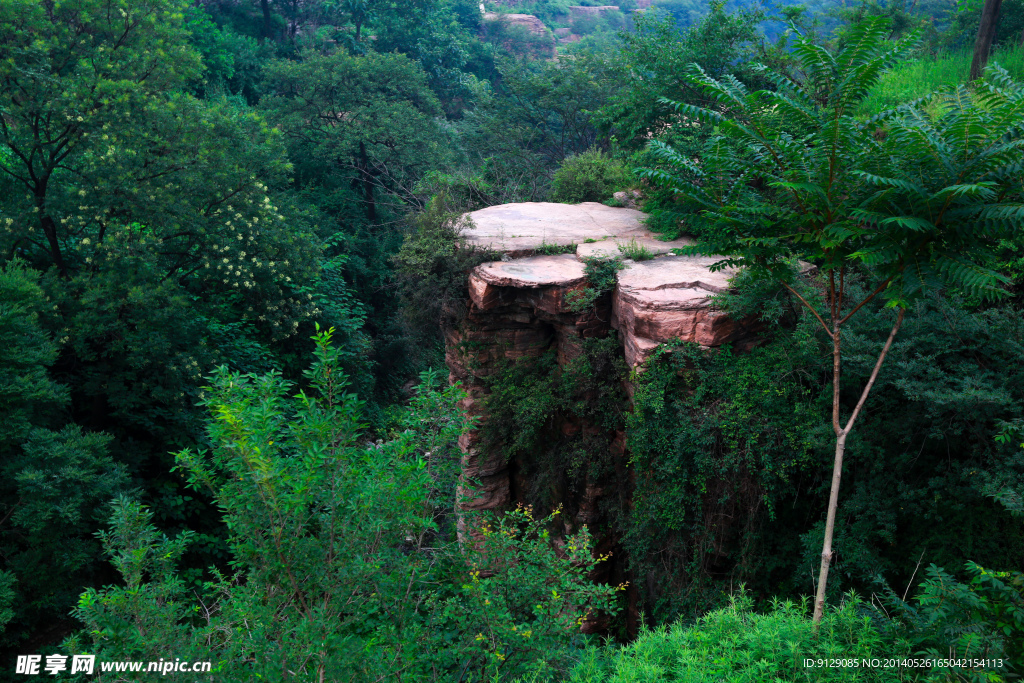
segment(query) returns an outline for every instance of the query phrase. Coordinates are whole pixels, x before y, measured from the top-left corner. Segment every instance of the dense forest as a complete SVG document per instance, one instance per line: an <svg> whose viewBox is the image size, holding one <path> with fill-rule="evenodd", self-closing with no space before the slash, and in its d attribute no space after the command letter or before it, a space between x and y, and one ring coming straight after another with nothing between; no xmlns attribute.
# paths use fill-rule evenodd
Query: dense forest
<svg viewBox="0 0 1024 683"><path fill-rule="evenodd" d="M51 673L65 680L138 680L148 675L72 668L71 660L211 662L209 672L168 674L192 681L1014 681L1024 668L1024 0L822 0L774 5L696 0L624 0L615 6L565 0L0 0L0 680ZM718 254L742 271L714 305L729 315L760 320L764 340L752 350L665 344L640 372L626 367L618 345L597 339L571 368L555 368L548 357L503 366L488 398L495 447L527 453L544 477L608 466L581 440L543 432L548 414L571 411L626 435L630 500L603 512L616 556L595 546L596 528L564 535L550 497L475 520L476 540L460 543L459 439L473 424L462 385L449 383L443 332L465 314L467 270L494 257L459 242L467 212L510 202L606 202L623 189L637 196L651 231L696 239L692 253ZM587 263L594 298L614 266ZM601 564L615 561L621 583L596 580Z"/></svg>

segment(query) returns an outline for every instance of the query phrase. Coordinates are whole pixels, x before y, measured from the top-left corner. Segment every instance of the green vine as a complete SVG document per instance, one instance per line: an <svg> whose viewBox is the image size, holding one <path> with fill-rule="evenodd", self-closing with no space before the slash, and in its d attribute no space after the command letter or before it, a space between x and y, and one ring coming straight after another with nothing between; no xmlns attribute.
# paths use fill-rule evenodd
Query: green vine
<svg viewBox="0 0 1024 683"><path fill-rule="evenodd" d="M523 358L502 364L488 379L487 418L484 428L485 448L501 451L508 460L515 460L529 483L526 501L543 509L552 509L586 483L607 474L609 465L607 453L615 432L623 428L627 400L621 382L626 370L619 343L613 338L581 339L582 353L564 366L558 366L553 349L539 358Z"/></svg>
<svg viewBox="0 0 1024 683"><path fill-rule="evenodd" d="M828 403L814 372L805 372L818 362L805 344L794 348L793 342L783 339L745 354L735 354L727 347L713 352L691 343L677 342L663 346L650 361L643 375L634 375L633 411L626 418L626 438L636 479L631 508L622 529L634 576L647 577L640 589L646 606L659 622L715 607L722 598L722 581L758 583L772 568L762 565L762 525L778 515L778 503L792 494L801 475L816 466L815 452L820 436L816 428Z"/></svg>
<svg viewBox="0 0 1024 683"><path fill-rule="evenodd" d="M588 285L584 290L570 292L566 297L570 310L577 313L584 312L592 307L602 294L612 291L616 287L617 281L616 273L625 266L617 260L588 257L583 259L585 264L585 273Z"/></svg>

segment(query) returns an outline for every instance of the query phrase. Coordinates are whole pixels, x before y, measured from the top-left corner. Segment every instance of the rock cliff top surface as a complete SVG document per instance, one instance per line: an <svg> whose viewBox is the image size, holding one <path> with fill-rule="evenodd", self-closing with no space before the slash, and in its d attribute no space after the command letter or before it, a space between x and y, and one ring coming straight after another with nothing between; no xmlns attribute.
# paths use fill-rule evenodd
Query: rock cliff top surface
<svg viewBox="0 0 1024 683"><path fill-rule="evenodd" d="M612 327L619 331L629 365L642 364L659 344L678 338L711 347L738 339L749 330L711 308L710 296L727 290L734 270L712 271L711 266L721 258L714 256L682 256L671 254L672 249L695 244L686 238L670 242L661 241L643 225L644 214L637 210L587 202L575 205L551 203L524 203L493 206L469 214L474 226L463 234L469 245L503 253L503 260L481 264L469 274L469 292L477 310L499 310L504 306L528 304L550 314L569 314L566 294L585 285L585 258L615 258L623 262L612 297ZM552 255L532 255L550 246L567 248L575 245L575 252ZM630 253L645 252L654 258L638 261L627 258Z"/></svg>
<svg viewBox="0 0 1024 683"><path fill-rule="evenodd" d="M658 240L643 224L645 214L635 209L615 208L594 202L586 202L574 205L553 203L515 203L488 207L468 214L474 227L465 231L464 236L468 245L483 249L502 252L512 257L528 255L546 246L561 246L577 245L580 256L605 256L594 251L609 251L607 257L619 257L617 244L636 240L649 247L659 249L659 253L667 253L672 248L692 244L692 241L664 242Z"/></svg>

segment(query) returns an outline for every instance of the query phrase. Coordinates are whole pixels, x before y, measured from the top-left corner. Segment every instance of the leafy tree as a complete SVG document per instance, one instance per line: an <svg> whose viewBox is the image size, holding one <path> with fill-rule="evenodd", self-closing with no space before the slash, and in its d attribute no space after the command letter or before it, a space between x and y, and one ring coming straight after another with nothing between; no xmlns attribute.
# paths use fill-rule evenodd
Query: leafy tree
<svg viewBox="0 0 1024 683"><path fill-rule="evenodd" d="M883 113L865 124L849 113L885 69L913 46L909 41L887 44L888 23L878 19L851 30L847 45L835 55L801 37L794 46L805 80L797 82L771 73L777 90L751 92L732 76L718 81L697 68L689 79L718 104L714 107L673 104L680 114L717 127L721 134L698 163L654 142L658 155L681 172L649 171L647 176L683 196L711 228L707 241L694 250L727 255L716 267L738 266L783 283L816 318L833 345L833 426L836 436L835 460L815 606L816 623L823 613L844 452L848 436L869 395L910 302L924 293L950 287L980 296L993 295L1004 278L986 267L1000 238L1008 235L1024 216L1024 207L1006 199L1021 188L1017 164L1024 139L1024 91L1003 72L993 69L973 97L963 86L931 97L940 112L930 117L918 104ZM843 325L879 294L896 310L895 320L869 378L845 424L840 424ZM822 313L791 286L793 275L784 258L795 254L819 263L826 283L826 310ZM860 301L851 301L851 282L862 271L874 289Z"/></svg>
<svg viewBox="0 0 1024 683"><path fill-rule="evenodd" d="M342 184L350 183L357 190L368 221L375 222L378 217L378 190L397 194L411 187L421 174L442 155L440 133L434 118L440 112L437 100L427 86L426 75L417 64L403 55L370 53L364 56L354 56L339 52L328 55L305 52L300 62L278 61L267 70L273 92L260 103L281 128L294 156L304 161L298 168L300 185L310 181L325 185L331 173L340 175Z"/></svg>
<svg viewBox="0 0 1024 683"><path fill-rule="evenodd" d="M52 191L63 173L76 171L74 160L82 160L90 147L98 157L110 147L103 138L104 126L157 103L166 91L173 91L198 74L199 59L190 47L182 16L186 3L173 0L132 3L109 0L77 0L51 8L32 0L16 0L0 6L0 111L0 140L12 154L2 168L24 190L49 257L62 274L68 273L64 255L67 246L59 211L54 211Z"/></svg>
<svg viewBox="0 0 1024 683"><path fill-rule="evenodd" d="M196 434L187 423L193 407L189 399L200 369L212 367L217 353L203 343L220 321L246 319L246 328L265 343L288 338L313 309L295 296L298 283L313 276L315 254L300 211L288 206L266 183L280 184L289 169L280 135L259 118L224 102L204 103L180 91L199 74L199 57L190 46L180 4L162 1L146 5L90 2L63 4L53 12L28 2L5 4L1 10L4 79L0 92L5 180L13 190L1 209L9 225L2 241L8 253L20 254L41 270L53 266L58 274L44 285L59 308L44 320L58 330L68 347L58 366L74 393L76 417L98 429L109 429L123 442L157 436L180 445Z"/></svg>
<svg viewBox="0 0 1024 683"><path fill-rule="evenodd" d="M439 373L426 374L409 411L395 419L388 437L368 443L363 429L362 401L350 393L328 330L317 335L316 359L306 376L310 389L298 392L277 374L244 376L219 369L208 392L210 450L182 451L177 462L194 486L208 489L224 511L236 575L216 574L197 602L173 568L188 541L188 533L171 540L157 531L147 510L131 500L119 500L103 541L126 585L83 593L76 613L89 631L65 642L69 651L97 651L107 658L150 658L169 649L188 658L214 661L218 673L234 678L375 680L396 676L419 680L447 680L452 676L510 680L531 670L542 672L567 666L568 648L579 645L581 620L592 610L608 608L614 589L592 585L585 577L595 564L586 532L569 538L561 556L550 545L546 528L551 519L536 519L525 509L484 527L479 547L453 548L451 469L457 466L457 440L466 425L456 403L464 395L458 387L443 387Z"/></svg>
<svg viewBox="0 0 1024 683"><path fill-rule="evenodd" d="M74 425L61 425L68 400L68 391L49 377L47 371L57 358L57 344L43 331L38 314L49 306L37 281L39 276L16 260L0 269L0 475L0 557L3 561L0 583L7 595L0 591L0 622L16 619L17 629L7 629L0 641L0 650L8 653L45 628L58 635L71 629L66 617L81 587L103 579L99 545L92 536L105 512L104 506L114 494L127 488L128 478L124 466L113 462L108 452L109 435L85 432Z"/></svg>
<svg viewBox="0 0 1024 683"><path fill-rule="evenodd" d="M592 113L606 104L621 82L609 61L596 54L582 53L572 58L553 62L499 59L500 87L493 92L480 95L474 110L467 113L461 126L466 156L471 167L482 170L485 182L502 201L538 201L547 195L552 171L568 157L585 152L592 147L607 149L610 140L595 123Z"/></svg>
<svg viewBox="0 0 1024 683"><path fill-rule="evenodd" d="M659 98L704 105L709 102L705 93L688 80L680 77L691 63L699 63L711 77L719 77L731 72L746 82L757 81L751 68L752 46L758 35L756 28L763 15L756 11L727 12L721 4L714 4L709 15L691 27L685 28L668 17L650 11L637 15L634 31L623 36L623 49L613 60L612 69L628 75L629 87L614 90L597 117L603 126L611 130L620 143L631 149L641 147L652 136L671 136L675 145L689 132L686 126L677 125L677 114Z"/></svg>

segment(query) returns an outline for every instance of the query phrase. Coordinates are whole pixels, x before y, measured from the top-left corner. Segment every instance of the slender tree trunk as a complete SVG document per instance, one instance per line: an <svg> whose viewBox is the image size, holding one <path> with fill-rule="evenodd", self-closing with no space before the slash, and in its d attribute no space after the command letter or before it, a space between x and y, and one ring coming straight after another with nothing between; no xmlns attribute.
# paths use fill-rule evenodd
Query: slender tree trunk
<svg viewBox="0 0 1024 683"><path fill-rule="evenodd" d="M34 198L40 226L47 240L53 262L57 266L60 276L65 277L67 272L57 234L57 227L55 222L48 214L46 210L46 194L48 182L48 175L44 175L37 182L34 188Z"/></svg>
<svg viewBox="0 0 1024 683"><path fill-rule="evenodd" d="M898 313L896 321L880 353L871 375L854 410L845 426L837 432L836 446L833 471L827 515L818 584L814 606L813 624L816 632L823 616L828 574L834 555L832 547L843 461L847 438L878 376L880 369L904 318L905 311L901 308ZM833 339L834 354L838 355L840 340L839 329L836 325ZM838 359L834 364L834 378L838 382Z"/></svg>
<svg viewBox="0 0 1024 683"><path fill-rule="evenodd" d="M992 43L996 33L998 19L1002 0L985 0L975 44L973 58L970 70L969 80L975 80L981 76L990 54Z"/></svg>

